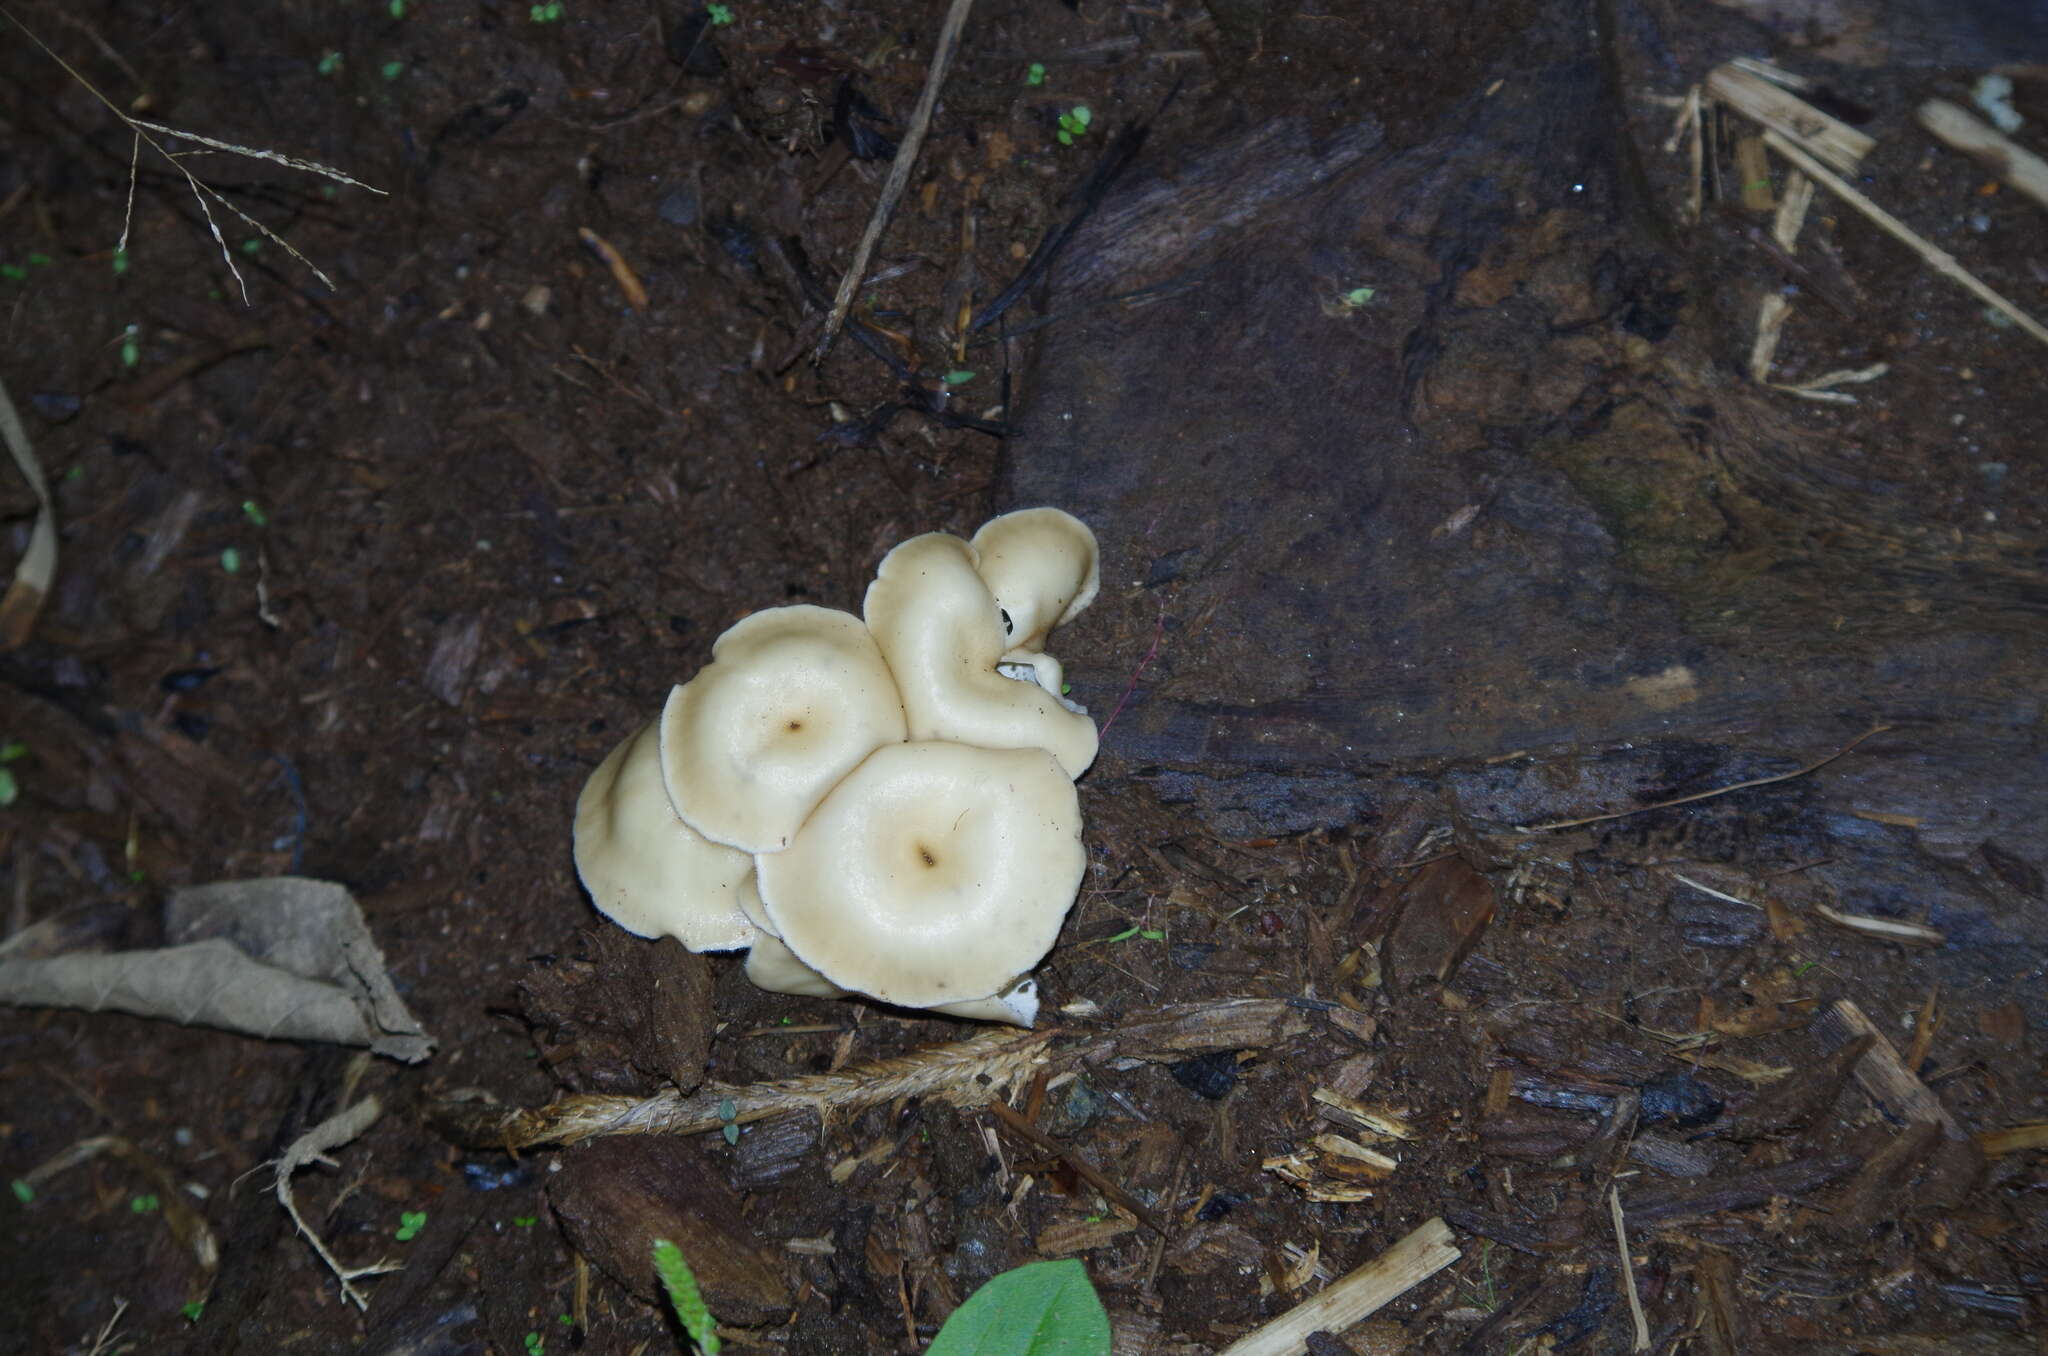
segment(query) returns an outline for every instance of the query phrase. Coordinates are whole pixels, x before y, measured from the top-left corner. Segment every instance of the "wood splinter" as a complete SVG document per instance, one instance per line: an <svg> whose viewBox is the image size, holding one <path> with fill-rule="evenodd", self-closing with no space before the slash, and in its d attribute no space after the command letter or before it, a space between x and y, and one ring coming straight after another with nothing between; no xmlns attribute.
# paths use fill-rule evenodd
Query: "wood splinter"
<svg viewBox="0 0 2048 1356"><path fill-rule="evenodd" d="M1461 1257L1450 1228L1442 1219L1433 1217L1376 1257L1277 1318L1248 1334L1222 1352L1220 1356L1301 1356L1309 1335L1323 1330L1338 1336Z"/></svg>

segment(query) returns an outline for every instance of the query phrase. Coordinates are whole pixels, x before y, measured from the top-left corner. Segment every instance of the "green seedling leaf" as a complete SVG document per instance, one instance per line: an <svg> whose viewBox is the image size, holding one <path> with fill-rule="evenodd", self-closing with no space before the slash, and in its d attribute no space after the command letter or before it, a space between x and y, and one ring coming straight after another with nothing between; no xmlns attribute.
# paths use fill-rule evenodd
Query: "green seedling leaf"
<svg viewBox="0 0 2048 1356"><path fill-rule="evenodd" d="M553 23L560 21L563 16L563 6L556 0L549 0L549 3L535 4L530 7L530 20L537 24Z"/></svg>
<svg viewBox="0 0 2048 1356"><path fill-rule="evenodd" d="M514 1216L511 1222L514 1226L520 1228L531 1228L537 1223L537 1216Z"/></svg>
<svg viewBox="0 0 2048 1356"><path fill-rule="evenodd" d="M404 61L394 60L384 63L380 68L380 74L386 82L394 81L404 74L406 67Z"/></svg>
<svg viewBox="0 0 2048 1356"><path fill-rule="evenodd" d="M1047 73L1043 63L1033 61L1028 67L1025 82L1028 86L1035 87L1042 86L1045 81Z"/></svg>
<svg viewBox="0 0 2048 1356"><path fill-rule="evenodd" d="M1361 307L1369 303L1376 294L1376 288L1369 286L1361 286L1348 290L1344 295L1344 300L1347 305L1354 307Z"/></svg>
<svg viewBox="0 0 2048 1356"><path fill-rule="evenodd" d="M117 277L127 274L131 265L130 252L124 248L114 250L111 257L111 269Z"/></svg>
<svg viewBox="0 0 2048 1356"><path fill-rule="evenodd" d="M220 563L223 570L230 574L238 573L241 567L241 558L239 552L236 548L230 547L222 551L220 557Z"/></svg>
<svg viewBox="0 0 2048 1356"><path fill-rule="evenodd" d="M140 352L139 345L139 327L131 324L125 331L120 346L120 359L124 367L133 368L139 363Z"/></svg>
<svg viewBox="0 0 2048 1356"><path fill-rule="evenodd" d="M241 507L245 517L249 522L258 527L266 527L268 522L267 516L257 503L251 499L243 502Z"/></svg>
<svg viewBox="0 0 2048 1356"><path fill-rule="evenodd" d="M963 384L972 380L976 374L973 370L965 369L959 369L945 373L943 380L946 385L951 386Z"/></svg>
<svg viewBox="0 0 2048 1356"><path fill-rule="evenodd" d="M392 19L402 19L406 11L406 0L389 0L388 10Z"/></svg>
<svg viewBox="0 0 2048 1356"><path fill-rule="evenodd" d="M425 1211L403 1211L401 1215L401 1222L394 1236L398 1242L411 1242L424 1228L429 1217Z"/></svg>
<svg viewBox="0 0 2048 1356"><path fill-rule="evenodd" d="M29 1183L21 1179L12 1179L10 1183L10 1190L19 1203L26 1205L32 1202L35 1196L35 1188Z"/></svg>
<svg viewBox="0 0 2048 1356"><path fill-rule="evenodd" d="M992 1278L972 1296L946 1321L925 1356L1107 1356L1111 1349L1110 1322L1081 1262L1075 1259L1031 1263Z"/></svg>
<svg viewBox="0 0 2048 1356"><path fill-rule="evenodd" d="M541 1356L545 1349L545 1339L538 1331L529 1331L524 1338L524 1347L529 1356Z"/></svg>
<svg viewBox="0 0 2048 1356"><path fill-rule="evenodd" d="M1125 941L1139 934L1139 928L1135 925L1119 933L1106 939L1110 943L1117 943Z"/></svg>
<svg viewBox="0 0 2048 1356"><path fill-rule="evenodd" d="M1070 115L1079 128L1085 129L1092 123L1092 111L1087 105L1080 105L1073 108Z"/></svg>
<svg viewBox="0 0 2048 1356"><path fill-rule="evenodd" d="M153 1213L161 1208L160 1198L154 1192L137 1196L131 1199L130 1206L132 1212L139 1214Z"/></svg>
<svg viewBox="0 0 2048 1356"><path fill-rule="evenodd" d="M1162 930L1156 929L1141 929L1138 935L1144 939L1148 940L1157 941L1163 940L1164 934Z"/></svg>
<svg viewBox="0 0 2048 1356"><path fill-rule="evenodd" d="M48 267L54 262L52 256L45 253L32 251L27 256L27 261L30 267Z"/></svg>
<svg viewBox="0 0 2048 1356"><path fill-rule="evenodd" d="M28 751L26 745L19 741L11 740L0 744L0 764L13 762L25 757Z"/></svg>
<svg viewBox="0 0 2048 1356"><path fill-rule="evenodd" d="M0 808L10 807L18 800L20 791L18 779L10 768L0 767ZM17 1188L26 1185L16 1181Z"/></svg>
<svg viewBox="0 0 2048 1356"><path fill-rule="evenodd" d="M719 1356L721 1343L715 1332L715 1322L703 1300L698 1285L679 1248L667 1239L656 1239L652 1249L655 1268L679 1320L690 1337L707 1356Z"/></svg>
<svg viewBox="0 0 2048 1356"><path fill-rule="evenodd" d="M189 1322L196 1323L204 1313L205 1301L201 1300L188 1301L181 1308L181 1312Z"/></svg>
<svg viewBox="0 0 2048 1356"><path fill-rule="evenodd" d="M341 69L344 63L343 55L337 51L329 51L323 55L316 67L317 73L322 76L331 76Z"/></svg>
<svg viewBox="0 0 2048 1356"><path fill-rule="evenodd" d="M734 14L730 6L720 3L711 3L706 5L706 13L712 26L727 26L734 22Z"/></svg>

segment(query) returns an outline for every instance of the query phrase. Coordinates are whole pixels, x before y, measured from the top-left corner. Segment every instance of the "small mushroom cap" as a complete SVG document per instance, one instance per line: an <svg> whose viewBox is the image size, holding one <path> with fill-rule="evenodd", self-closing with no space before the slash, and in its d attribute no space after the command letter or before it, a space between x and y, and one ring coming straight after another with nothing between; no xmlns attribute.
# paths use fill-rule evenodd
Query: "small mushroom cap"
<svg viewBox="0 0 2048 1356"><path fill-rule="evenodd" d="M989 749L948 742L911 742L881 747L831 791L784 852L756 857L761 901L775 929L798 958L834 983L906 1007L932 1007L991 997L1008 988L1051 948L1086 868L1078 799L1072 783L1045 749Z"/></svg>
<svg viewBox="0 0 2048 1356"><path fill-rule="evenodd" d="M630 932L643 937L672 936L693 952L746 946L754 931L745 912L748 903L758 908L752 857L742 851L708 842L678 817L663 786L656 726L650 723L618 745L589 777L579 798L574 825L574 859L579 875L599 911Z"/></svg>
<svg viewBox="0 0 2048 1356"><path fill-rule="evenodd" d="M1072 620L1096 598L1099 588L1099 548L1092 530L1079 519L1057 508L1037 507L1001 515L984 524L970 542L979 554L979 572L1010 622L1007 648L1030 652L1043 651L1049 632Z"/></svg>
<svg viewBox="0 0 2048 1356"><path fill-rule="evenodd" d="M661 772L676 813L706 838L750 852L773 852L784 846L828 790L876 747L906 738L904 711L890 670L862 620L844 612L800 604L756 612L732 626L714 643L712 664L672 691L660 723Z"/></svg>
<svg viewBox="0 0 2048 1356"><path fill-rule="evenodd" d="M752 939L745 965L746 977L757 987L767 991L807 997L836 998L845 996L846 991L803 963L780 939L765 932L757 932Z"/></svg>
<svg viewBox="0 0 2048 1356"><path fill-rule="evenodd" d="M1071 778L1081 776L1096 756L1099 736L1093 723L1035 683L1014 680L997 671L1008 645L994 596L976 570L977 554L967 542L948 534L931 533L904 541L884 558L867 593L864 608L868 626L898 683L911 740L947 740L989 748L1050 750Z"/></svg>

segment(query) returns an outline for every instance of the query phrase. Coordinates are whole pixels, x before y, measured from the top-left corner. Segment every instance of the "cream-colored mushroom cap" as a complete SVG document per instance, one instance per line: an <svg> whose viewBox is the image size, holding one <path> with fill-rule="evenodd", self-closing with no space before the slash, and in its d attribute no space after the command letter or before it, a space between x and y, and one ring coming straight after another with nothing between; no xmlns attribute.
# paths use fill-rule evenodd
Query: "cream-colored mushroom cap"
<svg viewBox="0 0 2048 1356"><path fill-rule="evenodd" d="M1093 601L1099 591L1099 550L1094 534L1083 521L1057 508L1037 507L1004 514L985 523L970 542L979 554L979 571L1009 622L1007 649L1031 652L1043 651L1049 632L1072 620Z"/></svg>
<svg viewBox="0 0 2048 1356"><path fill-rule="evenodd" d="M903 542L883 559L863 605L868 626L898 683L911 740L947 740L990 748L1039 748L1051 751L1070 778L1079 776L1093 762L1099 744L1096 728L1087 715L1068 709L1039 685L1006 677L996 669L1008 647L994 597L978 572L975 549L958 537L934 532Z"/></svg>
<svg viewBox="0 0 2048 1356"><path fill-rule="evenodd" d="M827 791L876 747L906 738L904 712L892 674L860 618L808 604L758 611L729 628L713 646L713 663L672 691L659 725L662 774L677 814L708 839L750 852L772 852L782 848Z"/></svg>
<svg viewBox="0 0 2048 1356"><path fill-rule="evenodd" d="M663 786L656 726L650 723L617 746L587 780L577 804L573 838L576 869L599 911L630 932L643 937L672 936L693 952L746 946L754 931L745 912L749 903L758 909L752 856L705 840L678 817Z"/></svg>
<svg viewBox="0 0 2048 1356"><path fill-rule="evenodd" d="M835 984L904 1006L929 1007L991 997L1008 988L1051 948L1085 871L1077 792L1055 760L1044 749L989 749L948 742L912 742L879 748L831 791L784 852L757 857L761 903L776 930L798 958Z"/></svg>

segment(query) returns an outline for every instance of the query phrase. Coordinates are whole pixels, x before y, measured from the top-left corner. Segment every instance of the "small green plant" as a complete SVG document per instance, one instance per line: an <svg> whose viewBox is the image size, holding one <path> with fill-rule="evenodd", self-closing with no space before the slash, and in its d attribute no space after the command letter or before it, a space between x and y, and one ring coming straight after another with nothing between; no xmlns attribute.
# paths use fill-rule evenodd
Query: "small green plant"
<svg viewBox="0 0 2048 1356"><path fill-rule="evenodd" d="M541 1356L545 1349L545 1338L537 1331L530 1331L524 1335L524 1347L529 1356Z"/></svg>
<svg viewBox="0 0 2048 1356"><path fill-rule="evenodd" d="M126 327L120 341L119 355L123 367L132 369L138 365L140 357L139 334L139 325L131 324Z"/></svg>
<svg viewBox="0 0 2048 1356"><path fill-rule="evenodd" d="M1035 87L1042 86L1046 79L1047 72L1043 63L1034 61L1028 65L1025 80L1026 86Z"/></svg>
<svg viewBox="0 0 2048 1356"><path fill-rule="evenodd" d="M161 1209L161 1202L159 1196L153 1193L139 1194L132 1198L130 1204L131 1211L138 1214L153 1213Z"/></svg>
<svg viewBox="0 0 2048 1356"><path fill-rule="evenodd" d="M956 386L972 381L976 374L973 370L965 369L958 369L945 373L943 380L947 386Z"/></svg>
<svg viewBox="0 0 2048 1356"><path fill-rule="evenodd" d="M316 67L317 73L322 76L330 76L341 70L345 60L339 51L328 51L321 58Z"/></svg>
<svg viewBox="0 0 2048 1356"><path fill-rule="evenodd" d="M263 248L263 240L259 237L251 237L246 239L240 244L241 253L252 257L260 254Z"/></svg>
<svg viewBox="0 0 2048 1356"><path fill-rule="evenodd" d="M389 14L394 20L403 18L406 12L406 0L389 0L388 9Z"/></svg>
<svg viewBox="0 0 2048 1356"><path fill-rule="evenodd" d="M721 1132L728 1145L736 1145L740 1135L740 1128L736 1121L737 1110L735 1102L728 1100L719 1103L717 1110L722 1123Z"/></svg>
<svg viewBox="0 0 2048 1356"><path fill-rule="evenodd" d="M529 13L531 22L538 24L557 23L563 18L564 6L557 0L548 0L547 3L532 4Z"/></svg>
<svg viewBox="0 0 2048 1356"><path fill-rule="evenodd" d="M25 1205L31 1203L35 1196L35 1190L32 1184L22 1179L12 1179L10 1183L10 1190L18 1202Z"/></svg>
<svg viewBox="0 0 2048 1356"><path fill-rule="evenodd" d="M423 1230L429 1218L425 1211L403 1211L401 1215L400 1224L393 1236L400 1242L410 1242Z"/></svg>
<svg viewBox="0 0 2048 1356"><path fill-rule="evenodd" d="M653 1245L653 1258L657 1273L675 1311L687 1334L707 1356L718 1356L722 1346L715 1332L715 1322L703 1300L694 1276L678 1247L666 1239L657 1239Z"/></svg>
<svg viewBox="0 0 2048 1356"><path fill-rule="evenodd" d="M239 572L242 562L238 548L228 547L221 552L220 559L220 564L225 573L234 574Z"/></svg>
<svg viewBox="0 0 2048 1356"><path fill-rule="evenodd" d="M1092 112L1087 105L1077 105L1068 112L1061 114L1058 120L1057 138L1062 145L1072 146L1076 137L1085 135L1092 121Z"/></svg>
<svg viewBox="0 0 2048 1356"><path fill-rule="evenodd" d="M537 1222L537 1216L514 1216L511 1221L514 1227L521 1228L532 1228Z"/></svg>
<svg viewBox="0 0 2048 1356"><path fill-rule="evenodd" d="M1164 934L1162 930L1141 928L1137 926L1133 926L1106 939L1109 943L1119 943L1136 937L1154 941L1163 940Z"/></svg>
<svg viewBox="0 0 2048 1356"><path fill-rule="evenodd" d="M124 248L117 248L112 252L110 262L112 270L116 276L123 276L128 272L131 265L131 259L130 252Z"/></svg>
<svg viewBox="0 0 2048 1356"><path fill-rule="evenodd" d="M20 789L18 779L8 764L19 760L27 754L26 746L18 741L9 741L0 747L0 808L11 806L18 800ZM33 1197L33 1189L17 1179L13 1184L17 1197L25 1203Z"/></svg>
<svg viewBox="0 0 2048 1356"><path fill-rule="evenodd" d="M1031 1263L992 1278L953 1313L928 1348L925 1356L1102 1356L1112 1348L1109 1320L1082 1263L1074 1259Z"/></svg>
<svg viewBox="0 0 2048 1356"><path fill-rule="evenodd" d="M715 27L727 26L734 22L734 14L730 6L714 1L707 4L706 11L710 24Z"/></svg>
<svg viewBox="0 0 2048 1356"><path fill-rule="evenodd" d="M393 60L385 63L380 67L380 74L385 81L389 82L397 80L405 73L406 65L403 61Z"/></svg>
<svg viewBox="0 0 2048 1356"><path fill-rule="evenodd" d="M254 500L245 500L241 507L245 518L253 525L260 528L267 526L268 520L267 515Z"/></svg>
<svg viewBox="0 0 2048 1356"><path fill-rule="evenodd" d="M180 1311L187 1320L192 1323L197 1323L203 1314L206 1302L200 1299L188 1302L182 1306Z"/></svg>

